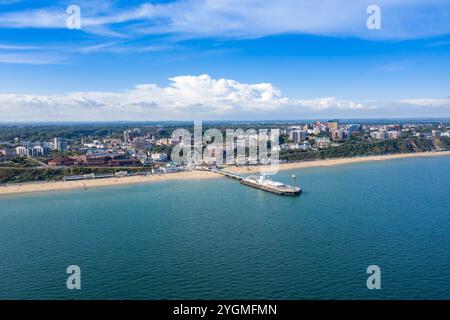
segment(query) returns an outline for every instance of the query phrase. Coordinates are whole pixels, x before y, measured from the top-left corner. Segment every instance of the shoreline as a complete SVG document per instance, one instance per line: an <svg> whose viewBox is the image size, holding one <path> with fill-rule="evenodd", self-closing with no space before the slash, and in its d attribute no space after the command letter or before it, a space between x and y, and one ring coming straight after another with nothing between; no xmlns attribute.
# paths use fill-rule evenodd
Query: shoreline
<svg viewBox="0 0 450 320"><path fill-rule="evenodd" d="M435 152L426 152L408 153L384 155L366 156L346 158L311 160L280 164L279 171L314 167L331 166L367 162L380 161L409 158L443 156L450 156L450 151L437 151ZM249 174L271 172L270 166L243 166L239 167L231 166L227 166L226 171L237 174Z"/></svg>
<svg viewBox="0 0 450 320"><path fill-rule="evenodd" d="M219 178L217 174L207 171L185 171L174 173L143 176L138 176L120 177L97 179L87 180L65 181L37 182L31 182L17 183L4 186L0 186L0 197L6 195L41 192L71 190L80 189L80 190L98 187L104 187L144 183L153 183L177 180L202 180L206 179Z"/></svg>
<svg viewBox="0 0 450 320"><path fill-rule="evenodd" d="M220 178L220 175L209 171L185 171L181 172L157 175L123 177L88 180L46 182L26 183L22 183L0 186L0 196L5 195L52 191L69 190L122 185L144 183L148 183L177 180L198 180ZM279 171L313 167L332 166L346 164L407 158L442 156L450 156L450 151L440 151L438 152L426 152L384 155L347 158L331 159L315 160L291 163L280 164ZM240 167L230 166L226 166L225 170L231 173L240 174L252 174L262 172L270 172L270 166L244 166Z"/></svg>

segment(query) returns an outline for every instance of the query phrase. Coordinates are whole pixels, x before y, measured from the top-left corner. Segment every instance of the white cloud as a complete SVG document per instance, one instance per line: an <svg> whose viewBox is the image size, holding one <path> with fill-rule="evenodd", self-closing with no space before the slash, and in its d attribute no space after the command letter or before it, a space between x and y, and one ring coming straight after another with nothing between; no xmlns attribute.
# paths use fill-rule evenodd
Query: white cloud
<svg viewBox="0 0 450 320"><path fill-rule="evenodd" d="M294 104L306 107L310 107L317 111L323 111L328 109L353 110L365 110L376 109L377 107L371 105L345 100L339 100L335 97L325 97L323 98L319 98L308 100L298 100L294 101Z"/></svg>
<svg viewBox="0 0 450 320"><path fill-rule="evenodd" d="M269 83L248 84L228 79L215 79L206 74L197 76L181 76L170 78L170 85L163 87L153 84L138 85L134 89L122 92L77 92L60 95L30 95L0 94L0 109L2 121L53 120L147 120L158 119L177 120L198 118L205 119L237 118L244 114L259 115L271 117L277 113L287 113L300 114L304 112L322 112L332 110L346 111L359 110L369 110L374 107L361 103L333 98L325 98L306 100L292 99L284 96L281 91Z"/></svg>
<svg viewBox="0 0 450 320"><path fill-rule="evenodd" d="M66 26L66 21L67 17L65 11L53 9L38 9L36 10L26 10L18 12L6 12L0 15L0 27L5 28L62 28Z"/></svg>
<svg viewBox="0 0 450 320"><path fill-rule="evenodd" d="M337 36L352 36L378 39L405 39L436 36L450 33L450 8L446 0L379 0L375 3L381 7L382 30L370 31L366 29L367 7L372 4L373 0L349 0L345 1L331 0L312 1L307 0L185 0L173 2L155 4L147 3L134 7L116 7L110 2L93 3L86 1L79 2L82 12L82 20L83 30L108 36L135 36L141 34L159 34L174 33L189 37L213 37L238 38L259 37L277 34L294 33ZM54 7L17 12L7 12L0 15L0 27L19 28L65 28L66 15L65 8Z"/></svg>
<svg viewBox="0 0 450 320"><path fill-rule="evenodd" d="M19 45L3 44L0 43L0 50L34 50L39 48L40 47L32 46L23 46Z"/></svg>
<svg viewBox="0 0 450 320"><path fill-rule="evenodd" d="M450 106L450 98L426 98L422 99L408 99L400 100L400 103L410 104L411 105L427 107L440 106Z"/></svg>
<svg viewBox="0 0 450 320"><path fill-rule="evenodd" d="M133 89L119 92L76 92L54 95L34 95L0 94L0 121L96 121L119 120L189 120L198 119L205 120L238 119L246 120L259 119L329 118L429 117L450 117L450 98L408 99L388 101L365 102L331 97L325 97L310 99L299 99L283 95L281 91L270 83L244 83L229 79L215 79L206 74L196 76L187 75L170 78L168 86L160 86L156 84L147 84L137 85Z"/></svg>
<svg viewBox="0 0 450 320"><path fill-rule="evenodd" d="M17 64L34 64L38 65L59 63L65 59L57 54L35 53L17 53L19 52L11 53L2 53L0 50L0 63Z"/></svg>

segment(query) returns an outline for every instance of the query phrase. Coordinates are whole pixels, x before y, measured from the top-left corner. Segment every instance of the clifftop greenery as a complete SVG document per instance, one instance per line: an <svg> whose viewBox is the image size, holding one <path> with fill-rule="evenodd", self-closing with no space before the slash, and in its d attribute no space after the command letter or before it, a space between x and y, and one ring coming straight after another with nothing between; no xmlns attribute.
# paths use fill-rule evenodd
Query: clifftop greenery
<svg viewBox="0 0 450 320"><path fill-rule="evenodd" d="M437 142L431 139L417 138L407 138L378 141L349 141L339 146L333 147L327 149L307 151L293 150L283 151L280 155L280 159L290 161L335 158L375 155L380 155L400 153L422 152L435 150L439 148L445 149L450 147L449 142L450 138L443 137L447 139L441 139Z"/></svg>
<svg viewBox="0 0 450 320"><path fill-rule="evenodd" d="M80 175L93 173L98 174L102 174L113 173L125 170L129 172L146 171L142 168L93 168L81 167L59 168L52 168L48 167L44 168L5 167L0 167L0 184L11 183L16 183L41 181L62 180L64 176L73 175Z"/></svg>

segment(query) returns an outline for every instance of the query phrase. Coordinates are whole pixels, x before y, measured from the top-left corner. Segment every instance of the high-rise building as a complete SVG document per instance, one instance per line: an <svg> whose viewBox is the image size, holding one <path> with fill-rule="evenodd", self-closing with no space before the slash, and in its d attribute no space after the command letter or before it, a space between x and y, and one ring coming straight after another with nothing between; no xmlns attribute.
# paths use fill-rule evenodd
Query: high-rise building
<svg viewBox="0 0 450 320"><path fill-rule="evenodd" d="M304 130L292 130L290 133L290 138L291 142L299 144L300 143L305 140L306 140L307 132Z"/></svg>
<svg viewBox="0 0 450 320"><path fill-rule="evenodd" d="M17 146L15 150L16 154L17 155L21 157L27 157L32 155L32 153L31 148L26 147L22 146Z"/></svg>
<svg viewBox="0 0 450 320"><path fill-rule="evenodd" d="M61 152L65 151L67 148L67 140L63 138L55 137L53 143L53 149Z"/></svg>
<svg viewBox="0 0 450 320"><path fill-rule="evenodd" d="M350 124L345 127L350 131L348 132L357 132L361 130L361 125L359 124Z"/></svg>
<svg viewBox="0 0 450 320"><path fill-rule="evenodd" d="M331 132L331 137L333 141L342 141L349 138L350 136L350 132L344 129L332 129Z"/></svg>
<svg viewBox="0 0 450 320"><path fill-rule="evenodd" d="M38 157L40 156L44 156L46 152L45 153L45 149L41 146L34 146L31 150L32 156Z"/></svg>

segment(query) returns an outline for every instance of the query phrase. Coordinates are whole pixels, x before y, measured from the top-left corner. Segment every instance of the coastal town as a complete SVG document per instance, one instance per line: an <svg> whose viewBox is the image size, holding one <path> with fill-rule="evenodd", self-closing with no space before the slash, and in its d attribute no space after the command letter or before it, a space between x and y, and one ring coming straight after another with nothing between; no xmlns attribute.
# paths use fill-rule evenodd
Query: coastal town
<svg viewBox="0 0 450 320"><path fill-rule="evenodd" d="M90 124L80 125L74 128L66 127L62 130L55 125L53 132L62 135L40 140L43 130L48 135L52 134L52 128L33 125L0 126L0 183L5 184L36 181L79 180L157 174L165 174L191 170L207 170L217 166L215 161L218 157L217 149L206 148L208 143L202 141L203 160L194 167L186 163L175 163L171 158L172 149L182 140L172 138L172 133L181 124L163 124L142 125L130 124L123 130L123 125L110 125L110 130L89 132ZM221 130L230 125L236 129L242 129L243 135L237 135L231 144L227 140L222 150L233 150L239 146L248 151L243 155L236 155L232 163L225 163L232 166L245 166L261 164L259 159L251 159L248 149L252 147L258 130L276 127L280 129L279 143L276 147L282 163L340 158L448 150L450 145L450 124L444 121L422 122L365 122L357 123L335 120L328 121L272 123L220 123L208 124L205 128L216 126ZM192 125L182 124L187 128ZM79 131L87 132L81 135Z"/></svg>

